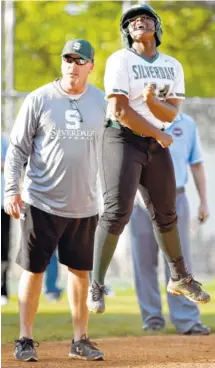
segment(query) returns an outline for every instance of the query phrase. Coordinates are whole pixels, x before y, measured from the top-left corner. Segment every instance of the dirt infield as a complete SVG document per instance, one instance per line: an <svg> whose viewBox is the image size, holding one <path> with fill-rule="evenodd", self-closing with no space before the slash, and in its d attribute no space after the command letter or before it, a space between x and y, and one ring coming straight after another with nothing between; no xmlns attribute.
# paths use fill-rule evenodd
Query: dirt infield
<svg viewBox="0 0 215 368"><path fill-rule="evenodd" d="M96 340L100 349L105 352L105 362L87 362L72 360L68 360L69 341L63 342L41 343L40 347L37 349L40 361L36 363L22 363L18 362L13 359L13 345L2 345L2 368L32 367L39 368L58 368L85 367L89 368L94 367L115 368L119 367L130 368L199 368L215 368L215 335L201 337L175 336L156 336L134 337L116 338L100 339Z"/></svg>

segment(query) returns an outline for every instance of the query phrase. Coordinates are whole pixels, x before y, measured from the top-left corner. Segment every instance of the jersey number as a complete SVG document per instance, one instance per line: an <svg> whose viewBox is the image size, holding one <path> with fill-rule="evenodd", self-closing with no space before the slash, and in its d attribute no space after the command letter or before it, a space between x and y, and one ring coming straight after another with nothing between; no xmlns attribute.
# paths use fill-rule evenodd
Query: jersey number
<svg viewBox="0 0 215 368"><path fill-rule="evenodd" d="M158 85L155 83L152 84L152 85L154 88L157 94L157 97L161 98L165 98L167 95L169 91L170 87L170 85L169 84L163 85L165 86L161 89L158 89ZM145 82L144 87L148 84L146 83Z"/></svg>

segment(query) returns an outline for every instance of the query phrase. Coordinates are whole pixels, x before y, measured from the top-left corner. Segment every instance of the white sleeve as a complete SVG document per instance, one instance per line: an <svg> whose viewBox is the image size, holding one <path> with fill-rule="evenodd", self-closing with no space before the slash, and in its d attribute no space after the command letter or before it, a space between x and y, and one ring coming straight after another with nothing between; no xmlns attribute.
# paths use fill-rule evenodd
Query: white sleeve
<svg viewBox="0 0 215 368"><path fill-rule="evenodd" d="M166 99L171 98L185 99L185 85L183 68L181 64L177 61L176 68L176 73L175 78L172 89L168 95Z"/></svg>
<svg viewBox="0 0 215 368"><path fill-rule="evenodd" d="M106 64L104 79L104 86L107 99L110 95L115 94L122 94L128 97L129 95L129 80L127 64L127 60L126 60L124 55L122 54L115 53L110 56L107 61Z"/></svg>

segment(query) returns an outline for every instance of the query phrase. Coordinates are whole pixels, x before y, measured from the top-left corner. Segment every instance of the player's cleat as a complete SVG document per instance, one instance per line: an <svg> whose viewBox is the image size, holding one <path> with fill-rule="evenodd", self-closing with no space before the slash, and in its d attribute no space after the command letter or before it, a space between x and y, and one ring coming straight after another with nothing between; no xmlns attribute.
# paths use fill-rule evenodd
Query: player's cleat
<svg viewBox="0 0 215 368"><path fill-rule="evenodd" d="M167 287L167 292L168 292L173 295L182 295L186 297L190 300L197 303L206 303L210 301L210 296L207 292L202 290L201 286L202 284L197 281L189 274L189 275L183 278L178 280L174 280L170 279L168 284Z"/></svg>
<svg viewBox="0 0 215 368"><path fill-rule="evenodd" d="M91 361L100 360L104 360L104 353L96 348L94 344L87 338L86 339L86 335L82 335L80 340L76 342L72 341L71 348L69 355L70 358L78 360L86 360Z"/></svg>
<svg viewBox="0 0 215 368"><path fill-rule="evenodd" d="M95 313L104 313L105 309L105 302L104 297L105 293L107 295L108 293L106 289L105 285L99 285L97 282L93 281L89 289L88 294L87 302L88 310Z"/></svg>
<svg viewBox="0 0 215 368"><path fill-rule="evenodd" d="M184 335L198 336L205 335L209 335L210 333L210 328L206 326L201 323L197 323L196 325L192 327L189 331L185 332Z"/></svg>
<svg viewBox="0 0 215 368"><path fill-rule="evenodd" d="M38 342L34 343L35 342L31 339L24 337L20 338L22 339L16 340L15 341L15 348L14 355L16 360L24 361L29 362L29 361L33 362L34 361L38 361L38 359L36 351L34 347L34 345L39 346L39 344Z"/></svg>

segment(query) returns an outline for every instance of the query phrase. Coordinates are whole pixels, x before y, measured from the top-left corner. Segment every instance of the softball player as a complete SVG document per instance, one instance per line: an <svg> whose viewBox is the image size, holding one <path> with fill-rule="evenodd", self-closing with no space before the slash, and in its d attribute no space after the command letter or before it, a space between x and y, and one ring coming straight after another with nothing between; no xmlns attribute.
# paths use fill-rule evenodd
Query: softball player
<svg viewBox="0 0 215 368"><path fill-rule="evenodd" d="M178 226L184 258L190 272L191 272L190 239L190 220L188 200L185 191L185 187L188 177L188 165L190 167L199 196L200 200L200 204L198 214L199 221L203 223L208 219L208 208L206 196L206 183L201 145L196 125L193 119L188 115L179 113L173 124L166 131L173 136L174 142L170 147L170 151L174 166L176 179L176 209L178 217ZM148 212L145 208L139 190L135 200L135 205L128 225L123 235L124 239L128 239L132 247L132 253L136 290L142 317L144 323L143 328L148 331L157 331L163 329L165 325L165 320L162 313L161 300L159 289L157 276L158 254L158 246L154 236L152 227ZM170 318L179 333L189 335L209 335L210 329L201 323L199 310L196 304L187 299L182 296L174 297L170 294L167 294L167 298L170 312ZM165 260L165 270L166 282L168 282L170 275L167 262Z"/></svg>
<svg viewBox="0 0 215 368"><path fill-rule="evenodd" d="M20 323L20 337L16 340L14 356L17 360L30 361L38 361L33 339L32 329L38 305L44 271L49 263L50 259L58 244L59 261L68 267L68 297L73 319L74 335L69 356L74 359L93 360L103 360L103 353L94 346L87 337L88 313L86 302L88 286L88 274L92 267L94 235L98 214L97 171L97 143L99 131L104 124L106 105L103 92L95 87L87 83L89 73L93 70L94 54L94 49L88 41L80 39L67 42L62 53L62 78L39 88L28 95L21 108L12 131L5 166L5 209L8 214L21 220L22 241L17 261L24 270L20 280L19 293ZM23 164L28 161L25 173L22 198L19 189L19 181Z"/></svg>
<svg viewBox="0 0 215 368"><path fill-rule="evenodd" d="M172 136L163 131L166 122L172 122L177 114L181 102L184 98L184 80L183 69L180 63L172 57L158 52L157 47L161 44L162 31L160 19L151 7L147 5L136 5L129 10L121 17L121 30L126 44L125 48L112 54L107 61L105 75L105 91L109 102L108 106L107 125L103 132L100 144L99 167L104 199L104 210L96 230L94 251L93 270L93 282L88 295L88 309L97 313L102 313L105 309L104 297L105 291L104 280L106 272L115 250L119 237L130 218L137 189L140 183L143 187L143 198L152 220L155 237L167 259L171 274L171 278L168 284L168 292L176 295L181 294L196 302L209 302L209 295L201 289L200 285L187 271L182 254L177 227L177 219L175 207L176 192L174 171L168 147L173 141Z"/></svg>

